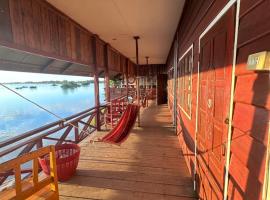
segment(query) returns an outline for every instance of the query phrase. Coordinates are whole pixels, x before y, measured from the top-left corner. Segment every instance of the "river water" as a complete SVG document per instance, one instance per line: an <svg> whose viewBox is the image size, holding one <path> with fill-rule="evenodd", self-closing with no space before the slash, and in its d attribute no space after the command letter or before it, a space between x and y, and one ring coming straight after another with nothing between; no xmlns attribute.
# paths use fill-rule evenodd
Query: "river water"
<svg viewBox="0 0 270 200"><path fill-rule="evenodd" d="M83 86L73 89L65 89L61 88L59 83L56 87L51 84L43 84L34 84L37 88L33 89L29 88L32 84L8 84L6 85L28 98L63 118L90 108L94 106L94 83L87 86ZM38 127L45 125L58 120L57 118L30 103L8 90L0 86L0 141L2 141ZM104 102L104 84L100 82L100 99L101 103ZM25 85L28 88L19 89L14 89Z"/></svg>

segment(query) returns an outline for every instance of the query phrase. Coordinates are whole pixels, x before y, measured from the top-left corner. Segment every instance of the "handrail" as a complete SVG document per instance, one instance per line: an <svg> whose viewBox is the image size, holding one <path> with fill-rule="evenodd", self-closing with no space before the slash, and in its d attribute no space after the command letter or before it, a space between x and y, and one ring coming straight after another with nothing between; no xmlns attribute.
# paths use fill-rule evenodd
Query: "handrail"
<svg viewBox="0 0 270 200"><path fill-rule="evenodd" d="M9 155L18 149L20 149L17 154L12 156L20 156L26 153L31 152L36 146L36 149L42 148L44 145L44 141L52 141L47 145L56 143L57 145L66 142L71 142L78 143L96 130L97 130L97 117L99 116L101 123L101 125L105 124L105 112L108 108L108 104L103 104L98 107L94 107L73 115L41 127L24 133L1 142L0 143L0 157L8 156ZM10 172L5 174L0 174L0 185L10 176ZM97 115L98 111L101 114ZM52 135L56 133L58 135ZM12 159L9 156L8 159ZM80 127L79 129L76 127Z"/></svg>
<svg viewBox="0 0 270 200"><path fill-rule="evenodd" d="M40 127L24 133L14 137L8 139L4 141L0 142L0 148L4 148L3 147L18 141L27 137L29 137L37 133L37 132L41 132L45 130L47 130L57 125L59 125L65 123L65 122L82 115L85 114L89 113L89 112L94 110L98 107L93 107L91 108L76 114L70 116L65 118L62 119L64 120L59 120L46 125ZM103 104L99 107L101 108L105 108L107 105L108 104ZM73 119L72 123L74 121Z"/></svg>
<svg viewBox="0 0 270 200"><path fill-rule="evenodd" d="M83 114L87 113L96 109L98 107L93 107L91 108L76 114L70 116L65 118L62 119L64 120L59 120L46 125L40 127L24 133L14 137L8 139L4 141L0 142L0 148L4 148L3 147L18 141L27 137L29 137L37 133L37 132L41 132L45 130L47 130L57 125L63 124L65 121L69 121L69 120L77 117ZM104 104L99 107L106 107L106 104Z"/></svg>

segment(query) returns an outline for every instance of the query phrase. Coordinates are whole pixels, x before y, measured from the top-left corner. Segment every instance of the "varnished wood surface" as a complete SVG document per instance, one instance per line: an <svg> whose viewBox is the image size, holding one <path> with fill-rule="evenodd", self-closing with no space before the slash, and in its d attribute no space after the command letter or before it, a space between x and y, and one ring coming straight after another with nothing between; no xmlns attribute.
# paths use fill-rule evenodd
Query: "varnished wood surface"
<svg viewBox="0 0 270 200"><path fill-rule="evenodd" d="M152 105L141 112L142 113L141 128L135 127L127 140L120 146L103 143L89 144L89 137L81 143L81 155L79 164L76 175L70 180L59 184L60 195L60 199L125 199L169 199L182 200L195 199L195 195L193 191L193 184L180 149L177 137L172 126L170 114L167 106L156 106ZM105 132L99 132L97 137L107 133Z"/></svg>

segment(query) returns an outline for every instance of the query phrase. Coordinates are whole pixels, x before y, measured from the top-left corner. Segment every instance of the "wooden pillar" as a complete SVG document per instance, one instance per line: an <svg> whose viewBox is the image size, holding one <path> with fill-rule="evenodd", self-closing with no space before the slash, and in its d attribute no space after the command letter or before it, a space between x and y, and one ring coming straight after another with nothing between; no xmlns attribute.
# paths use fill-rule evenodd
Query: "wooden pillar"
<svg viewBox="0 0 270 200"><path fill-rule="evenodd" d="M111 99L110 94L110 81L109 72L108 53L108 44L106 44L105 47L104 51L105 65L105 90L106 102L110 102Z"/></svg>
<svg viewBox="0 0 270 200"><path fill-rule="evenodd" d="M100 115L100 107L99 90L99 77L98 73L97 58L96 47L97 41L97 37L99 37L95 35L94 34L92 43L93 45L93 54L94 60L93 58L94 64L94 85L95 101L95 105L97 113L96 116L96 125L97 131L99 131L101 130Z"/></svg>
<svg viewBox="0 0 270 200"><path fill-rule="evenodd" d="M148 108L148 99L150 95L150 94L149 90L150 92L149 85L149 78L150 74L149 71L150 73L149 67L148 63L149 65L149 57L148 56L144 57L146 58L146 69L147 73L146 78L146 87L145 91L146 95L146 99L147 105L146 105Z"/></svg>
<svg viewBox="0 0 270 200"><path fill-rule="evenodd" d="M126 59L125 64L125 73L124 71L125 75L126 87L126 91L127 99L129 94L129 89L128 74L128 59Z"/></svg>
<svg viewBox="0 0 270 200"><path fill-rule="evenodd" d="M136 49L136 63L137 77L136 81L137 85L136 83L137 87L137 102L139 106L140 104L140 85L139 70L139 60L138 45L138 41L140 38L139 36L135 36L134 39L135 39ZM138 116L138 127L140 127L140 111L139 109Z"/></svg>

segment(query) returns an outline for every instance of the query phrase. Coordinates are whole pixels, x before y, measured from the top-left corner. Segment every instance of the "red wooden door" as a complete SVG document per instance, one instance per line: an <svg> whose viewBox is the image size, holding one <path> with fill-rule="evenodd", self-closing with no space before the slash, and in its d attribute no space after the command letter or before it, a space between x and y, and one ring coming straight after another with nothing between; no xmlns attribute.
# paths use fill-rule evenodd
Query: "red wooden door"
<svg viewBox="0 0 270 200"><path fill-rule="evenodd" d="M227 137L228 126L226 122L229 114L230 86L231 88L231 73L233 53L234 29L234 15L235 11L232 7L203 37L200 42L200 77L199 88L198 137L198 148L199 152L198 161L203 169L206 173L206 177L203 181L205 186L207 199L220 199L222 196L224 182L225 148L225 144Z"/></svg>

